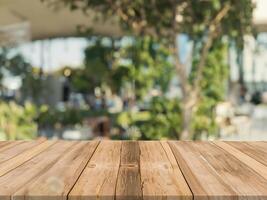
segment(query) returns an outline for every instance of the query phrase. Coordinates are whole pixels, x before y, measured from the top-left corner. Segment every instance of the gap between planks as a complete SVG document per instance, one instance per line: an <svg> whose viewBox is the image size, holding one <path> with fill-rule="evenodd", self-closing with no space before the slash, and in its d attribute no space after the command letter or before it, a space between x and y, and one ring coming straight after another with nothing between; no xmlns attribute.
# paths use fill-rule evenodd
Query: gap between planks
<svg viewBox="0 0 267 200"><path fill-rule="evenodd" d="M69 193L68 199L73 200L79 199L81 197L88 199L93 199L97 198L104 199L114 199L118 200L129 199L141 199L148 200L156 198L166 198L193 199L192 194L176 161L168 144L155 141L146 142L128 141L102 141L97 148L81 175L79 179Z"/></svg>
<svg viewBox="0 0 267 200"><path fill-rule="evenodd" d="M15 169L38 155L43 152L48 148L56 143L57 142L51 141L53 142L49 141L38 140L31 143L33 143L33 146L31 146L23 151L22 153L15 155L9 159L4 162L1 162L0 165L0 177ZM14 143L16 145L12 145L12 142L10 146L4 146L5 150L8 150L12 148L16 148L13 146L20 145L21 145L25 142L24 141L20 142ZM0 151L3 152L4 150Z"/></svg>

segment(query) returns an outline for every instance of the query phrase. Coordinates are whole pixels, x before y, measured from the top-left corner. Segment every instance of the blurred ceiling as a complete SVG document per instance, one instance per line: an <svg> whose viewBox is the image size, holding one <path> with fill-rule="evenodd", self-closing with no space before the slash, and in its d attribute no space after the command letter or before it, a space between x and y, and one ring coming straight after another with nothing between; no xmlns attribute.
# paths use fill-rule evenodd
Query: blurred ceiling
<svg viewBox="0 0 267 200"><path fill-rule="evenodd" d="M77 25L85 25L93 28L94 33L104 35L114 36L121 35L121 31L114 19L103 23L99 22L95 23L94 18L94 12L90 12L88 16L84 16L84 14L79 11L70 12L66 7L59 10L53 10L39 0L0 0L0 40L7 42L10 40L12 42L19 42L25 40L36 40L49 38L73 36L77 36ZM267 0L255 0L257 4L256 10L254 13L254 23L257 27L259 31L267 32Z"/></svg>
<svg viewBox="0 0 267 200"><path fill-rule="evenodd" d="M34 40L59 37L77 36L77 25L85 25L93 28L94 33L104 35L120 35L121 33L118 25L114 21L116 20L109 20L108 22L102 23L101 22L95 23L93 19L95 18L94 12L90 12L88 16L85 16L82 12L78 11L70 12L68 8L63 8L58 10L54 10L50 8L39 0L0 0L0 37L4 35L5 31L9 30L12 27L16 27L27 24L29 31L31 39Z"/></svg>

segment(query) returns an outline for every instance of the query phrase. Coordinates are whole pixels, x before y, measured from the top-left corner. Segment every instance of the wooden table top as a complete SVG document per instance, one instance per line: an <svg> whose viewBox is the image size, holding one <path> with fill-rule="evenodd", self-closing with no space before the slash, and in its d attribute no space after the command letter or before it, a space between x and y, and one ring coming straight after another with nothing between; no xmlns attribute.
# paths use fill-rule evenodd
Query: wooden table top
<svg viewBox="0 0 267 200"><path fill-rule="evenodd" d="M71 200L112 199L120 200L133 199L202 199L267 199L267 142L192 142L170 141L141 141L137 142L125 141L83 141L79 142L61 141L18 141L14 142L0 142L0 200L24 200L28 199L43 200L67 199Z"/></svg>

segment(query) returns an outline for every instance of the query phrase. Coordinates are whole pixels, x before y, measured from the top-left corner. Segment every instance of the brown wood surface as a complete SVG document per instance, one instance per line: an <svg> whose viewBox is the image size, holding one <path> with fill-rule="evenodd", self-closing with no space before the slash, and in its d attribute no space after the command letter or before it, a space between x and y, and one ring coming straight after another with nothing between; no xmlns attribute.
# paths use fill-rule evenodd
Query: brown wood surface
<svg viewBox="0 0 267 200"><path fill-rule="evenodd" d="M226 199L267 200L267 142L225 142L221 141L209 142L169 141L75 141L51 141L39 140L33 141L0 142L0 200L75 200L108 199L121 200L128 199L132 200L177 199L199 199L203 200Z"/></svg>
<svg viewBox="0 0 267 200"><path fill-rule="evenodd" d="M62 200L67 198L68 194L78 179L82 171L94 152L99 142L90 142L92 143L84 142L79 142L74 144L68 149L66 151L47 171L43 172L41 176L38 177L28 185L24 186L18 191L14 194L13 199L16 200L22 200L31 199L31 197L40 196L39 200L40 199L44 199L50 198L55 196ZM59 143L55 145L61 148Z"/></svg>
<svg viewBox="0 0 267 200"><path fill-rule="evenodd" d="M172 154L166 152L169 150L165 150L161 142L150 142L139 142L141 152L140 161L140 169L141 177L143 192L143 199L153 199L156 197L159 199L164 199L167 195L169 198L191 199L192 195L180 170L177 163L173 161L175 160Z"/></svg>
<svg viewBox="0 0 267 200"><path fill-rule="evenodd" d="M235 148L251 157L259 162L266 165L267 163L267 143L265 142L241 142L243 143L237 142L229 142L228 144L233 146Z"/></svg>
<svg viewBox="0 0 267 200"><path fill-rule="evenodd" d="M118 175L117 179L116 190L116 199L122 200L127 199L132 200L136 199L137 200L141 200L143 195L142 194L142 190L140 172L140 148L138 142L132 141L128 142L128 141L122 143L121 154L120 166Z"/></svg>
<svg viewBox="0 0 267 200"><path fill-rule="evenodd" d="M75 199L79 200L81 195L85 199L114 199L116 189L116 185L118 173L120 165L121 142L117 141L114 142L110 141L102 141L99 145L91 159L73 188L69 195L69 200Z"/></svg>

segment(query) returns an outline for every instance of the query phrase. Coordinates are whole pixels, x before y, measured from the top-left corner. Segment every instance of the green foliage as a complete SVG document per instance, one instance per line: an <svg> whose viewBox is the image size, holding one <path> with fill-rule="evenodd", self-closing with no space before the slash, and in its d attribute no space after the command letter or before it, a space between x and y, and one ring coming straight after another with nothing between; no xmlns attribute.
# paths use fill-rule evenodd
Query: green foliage
<svg viewBox="0 0 267 200"><path fill-rule="evenodd" d="M82 124L84 119L91 117L101 116L109 114L105 111L91 111L87 109L80 109L68 108L68 107L63 110L59 110L59 109L49 107L45 105L42 105L39 110L38 115L36 121L38 122L39 128L54 128L57 126L63 127L64 126L71 126L80 125Z"/></svg>
<svg viewBox="0 0 267 200"><path fill-rule="evenodd" d="M112 70L113 55L115 51L113 44L114 41L110 38L95 37L90 40L90 45L86 48L84 52L85 56L84 65L81 69L73 70L73 73L71 79L72 84L75 90L84 93L93 93L96 87L101 87L104 85L108 85L110 80L110 74Z"/></svg>
<svg viewBox="0 0 267 200"><path fill-rule="evenodd" d="M172 139L177 138L178 133L181 131L181 111L179 101L178 99L168 99L164 97L154 97L151 102L149 108L150 117L145 121L141 122L143 121L136 122L136 124L139 128L142 134L145 139L161 139L165 138L168 139Z"/></svg>
<svg viewBox="0 0 267 200"><path fill-rule="evenodd" d="M13 102L8 103L2 102L0 102L0 140L9 140L30 139L34 139L37 135L37 125L34 120L37 114L37 110L35 106L26 102L25 106L21 106Z"/></svg>
<svg viewBox="0 0 267 200"><path fill-rule="evenodd" d="M95 1L89 0L42 0L56 6L60 2L67 6L72 10L80 10L86 13L93 10L97 15L102 16L104 20L112 18L118 21L123 31L142 36L150 35L162 42L167 42L170 48L173 58L177 59L175 63L182 90L183 95L182 100L184 105L188 102L189 106L182 107L183 115L182 122L190 121L193 130L197 131L196 137L203 132L212 132L214 125L214 120L213 109L216 103L223 98L223 83L225 79L224 66L223 60L215 60L218 59L226 59L217 54L216 46L209 52L215 40L225 37L229 40L233 40L236 47L242 48L244 43L243 39L245 35L252 33L252 21L254 4L252 0L242 0L241 2L236 0L182 0L178 1L170 0L99 0ZM138 61L142 59L145 54L140 53L140 57L135 55L129 50L130 57L134 57L138 65L130 64L119 68L117 77L129 77L133 76L136 81L135 86L139 91L134 91L140 99L153 84L153 80L148 78L145 83L141 80L147 78L145 73L141 70L136 72L138 66L145 70L144 65L139 65ZM176 36L181 33L185 33L195 45L193 56L193 68L192 75L188 76L183 70L185 67L177 57L177 53ZM183 138L188 139L190 130L186 123L182 123L183 129ZM185 115L185 112L190 112L194 110L193 120L184 118L192 115ZM152 62L147 64L151 66ZM146 57L145 61L149 61ZM220 51L220 46L217 50Z"/></svg>
<svg viewBox="0 0 267 200"><path fill-rule="evenodd" d="M0 49L0 82L2 81L1 80L5 75L10 76L19 76L22 80L22 85L21 89L22 93L25 97L32 97L36 102L38 101L42 85L41 80L39 76L34 69L30 63L26 62L24 57L22 55L18 54L11 53L10 49Z"/></svg>
<svg viewBox="0 0 267 200"><path fill-rule="evenodd" d="M178 99L169 99L162 96L152 98L147 111L137 112L129 112L131 111L120 113L117 119L117 123L118 125L131 130L132 127L135 127L135 132L130 132L129 139L146 139L144 140L151 139L161 139L165 138L168 139L172 139L177 138L177 133L181 132L181 113L180 104Z"/></svg>
<svg viewBox="0 0 267 200"><path fill-rule="evenodd" d="M139 38L130 37L116 40L116 41L110 38L93 38L89 45L85 51L85 65L80 69L73 70L71 78L71 83L75 90L84 93L93 93L96 87L104 87L102 86L110 87L114 93L119 94L122 89L127 89L134 90L137 100L142 99L146 93L153 88L157 88L165 92L168 88L169 82L174 71L171 63L169 51L163 44L149 37Z"/></svg>
<svg viewBox="0 0 267 200"><path fill-rule="evenodd" d="M215 121L215 114L214 109L218 102L223 101L226 91L226 83L228 75L229 67L226 62L227 52L227 44L222 41L216 41L207 58L206 66L205 66L203 74L203 78L201 81L201 96L195 109L192 125L193 132L195 133L194 138L195 139L199 138L203 133L207 136L212 136L210 135L216 136L215 133L218 133L217 128ZM195 60L193 68L193 72L196 71L195 66L198 61Z"/></svg>
<svg viewBox="0 0 267 200"><path fill-rule="evenodd" d="M8 50L6 49L0 49L0 61L1 71L6 70L10 71L11 73L15 75L20 74L25 71L28 71L29 69L29 65L27 65L24 61L23 57L22 56L18 54L14 55L8 55Z"/></svg>
<svg viewBox="0 0 267 200"><path fill-rule="evenodd" d="M227 43L221 41L217 41L209 53L201 82L201 96L197 104L194 108L193 117L191 127L194 134L193 139L199 139L203 134L207 137L211 136L216 137L216 133L218 133L218 128L215 121L215 114L214 110L217 103L223 100L226 90L226 83L228 75L228 67L226 63L227 49ZM181 105L179 99L169 99L162 96L154 97L149 104L146 112L139 112L135 113L129 112L124 112L119 115L117 122L118 125L126 129L134 127L138 130L139 134L138 138L134 133L128 137L136 139L153 139L168 138L170 139L179 137L179 133L181 132ZM193 79L199 57L195 56L191 77Z"/></svg>
<svg viewBox="0 0 267 200"><path fill-rule="evenodd" d="M27 63L25 62L23 57L22 56L18 54L12 55L9 54L9 50L8 49L0 48L0 82L5 75L11 75L15 76L19 75L23 75L23 77L25 77L25 73L29 72L31 68L31 66Z"/></svg>
<svg viewBox="0 0 267 200"><path fill-rule="evenodd" d="M243 36L251 32L254 3L250 0L242 0L242 2L235 0L209 0L205 1L187 0L174 1L172 0L119 0L112 0L108 1L104 0L99 0L95 1L89 0L82 0L78 1L72 0L41 0L55 6L60 2L67 6L72 10L81 10L86 13L88 11L92 10L105 19L116 16L123 30L131 31L142 35L144 34L156 36L160 38L164 37L172 42L173 42L173 33L185 33L193 38L201 38L207 34L208 26L209 24L226 5L229 5L230 9L226 16L221 20L219 26L218 36L227 35L231 37L242 44L243 42Z"/></svg>
<svg viewBox="0 0 267 200"><path fill-rule="evenodd" d="M116 55L116 61L114 62L113 69L112 77L113 85L118 92L122 88L124 88L128 85L132 85L137 100L142 100L147 93L153 88L158 89L164 93L168 90L169 83L172 77L174 70L171 60L170 54L168 50L164 44L159 42L155 40L150 37L144 37L140 38L131 38L131 42L127 45L121 47L119 51Z"/></svg>

